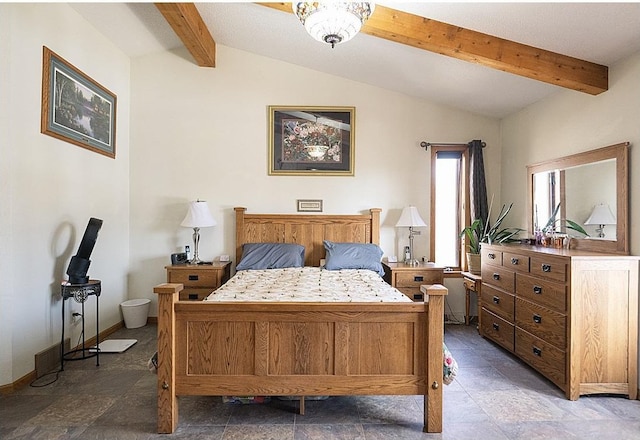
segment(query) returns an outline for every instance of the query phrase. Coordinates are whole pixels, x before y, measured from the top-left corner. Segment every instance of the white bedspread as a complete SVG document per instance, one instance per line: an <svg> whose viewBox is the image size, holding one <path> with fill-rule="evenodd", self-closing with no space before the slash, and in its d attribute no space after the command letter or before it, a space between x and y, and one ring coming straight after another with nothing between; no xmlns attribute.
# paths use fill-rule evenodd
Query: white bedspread
<svg viewBox="0 0 640 440"><path fill-rule="evenodd" d="M376 273L370 270L358 269L326 270L315 267L239 271L226 283L207 297L204 301L262 301L329 302L412 302L409 298L387 283Z"/></svg>

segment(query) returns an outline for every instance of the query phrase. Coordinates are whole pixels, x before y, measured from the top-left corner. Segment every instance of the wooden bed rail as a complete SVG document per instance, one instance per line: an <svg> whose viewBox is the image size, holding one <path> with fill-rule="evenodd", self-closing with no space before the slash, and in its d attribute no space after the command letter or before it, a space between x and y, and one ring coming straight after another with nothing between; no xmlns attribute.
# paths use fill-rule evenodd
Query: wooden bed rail
<svg viewBox="0 0 640 440"><path fill-rule="evenodd" d="M173 433L178 425L178 396L189 395L377 395L424 395L424 432L442 432L442 396L443 374L442 349L444 329L444 297L448 290L440 285L421 286L426 302L392 303L315 303L197 302L177 301L184 285L167 283L153 287L158 298L158 433Z"/></svg>

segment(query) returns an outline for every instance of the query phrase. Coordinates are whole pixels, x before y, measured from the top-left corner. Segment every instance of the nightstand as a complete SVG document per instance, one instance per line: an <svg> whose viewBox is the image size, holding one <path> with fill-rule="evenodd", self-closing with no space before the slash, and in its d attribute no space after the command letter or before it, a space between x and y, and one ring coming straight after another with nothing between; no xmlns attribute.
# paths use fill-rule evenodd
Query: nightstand
<svg viewBox="0 0 640 440"><path fill-rule="evenodd" d="M465 308L465 324L468 325L470 324L470 295L472 291L476 294L478 307L478 312L480 309L480 303L481 293L482 279L480 274L474 274L470 272L461 272L463 279L463 284L465 288L466 299ZM478 321L480 321L480 313L477 313ZM478 328L480 328L480 322L478 322Z"/></svg>
<svg viewBox="0 0 640 440"><path fill-rule="evenodd" d="M184 285L184 289L179 294L179 300L183 301L186 300L201 301L213 291L229 280L231 263L214 261L212 264L198 265L175 265L165 266L167 273L167 283L180 283Z"/></svg>
<svg viewBox="0 0 640 440"><path fill-rule="evenodd" d="M443 272L444 268L437 266L433 263L427 263L421 262L416 266L411 266L404 263L396 263L382 262L385 273L384 278L385 281L399 290L414 301L424 301L424 296L420 290L420 286L424 284L443 284Z"/></svg>

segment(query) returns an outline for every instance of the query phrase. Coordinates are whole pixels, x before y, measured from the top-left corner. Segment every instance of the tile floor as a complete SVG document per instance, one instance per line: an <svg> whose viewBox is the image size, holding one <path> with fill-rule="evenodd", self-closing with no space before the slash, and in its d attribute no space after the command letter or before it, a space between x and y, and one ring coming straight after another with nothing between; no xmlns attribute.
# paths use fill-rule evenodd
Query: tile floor
<svg viewBox="0 0 640 440"><path fill-rule="evenodd" d="M422 397L398 396L331 397L327 400L307 402L305 416L295 414L296 402L273 400L269 404L241 405L223 404L220 397L192 397L180 399L180 424L172 436L156 434L156 376L147 371L146 362L155 351L155 326L151 324L139 329L121 329L110 338L138 339L138 343L123 354L102 354L98 368L94 359L68 362L54 383L41 387L26 387L13 394L0 397L0 439L137 439L297 439L493 439L640 439L640 401L608 396L583 397L574 402L566 400L557 388L503 350L478 336L474 326L447 325L445 339L460 367L456 381L444 389L444 427L442 435L421 433ZM36 382L42 383L49 378L44 377Z"/></svg>

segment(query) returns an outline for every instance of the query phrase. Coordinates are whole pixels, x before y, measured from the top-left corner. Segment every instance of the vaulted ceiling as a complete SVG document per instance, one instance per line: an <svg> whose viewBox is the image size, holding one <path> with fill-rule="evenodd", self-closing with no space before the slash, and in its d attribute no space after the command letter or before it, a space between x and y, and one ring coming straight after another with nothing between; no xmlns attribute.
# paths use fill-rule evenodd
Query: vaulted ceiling
<svg viewBox="0 0 640 440"><path fill-rule="evenodd" d="M71 4L74 8L130 56L136 57L185 45L200 66L212 66L225 60L216 60L215 46L220 44L401 92L424 99L494 117L503 117L563 88L592 95L605 93L609 85L608 66L640 50L640 4L636 3L402 3L378 3L372 17L354 39L333 48L311 39L291 11L291 3L214 3L187 4Z"/></svg>

